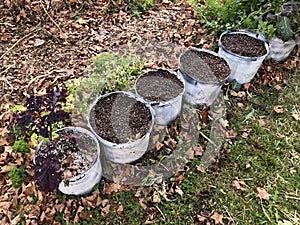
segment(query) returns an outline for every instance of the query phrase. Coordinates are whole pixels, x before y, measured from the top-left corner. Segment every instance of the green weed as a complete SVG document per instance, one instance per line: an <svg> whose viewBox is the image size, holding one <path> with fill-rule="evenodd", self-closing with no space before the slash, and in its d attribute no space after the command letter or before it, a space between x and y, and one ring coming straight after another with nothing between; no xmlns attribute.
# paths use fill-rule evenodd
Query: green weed
<svg viewBox="0 0 300 225"><path fill-rule="evenodd" d="M128 91L133 90L134 82L137 77L143 72L143 63L138 60L135 56L131 55L126 55L120 56L113 54L104 53L99 55L92 59L92 65L87 69L86 73L86 77L77 83L77 87L72 86L71 89L76 89L75 92L71 90L71 94L74 93L74 104L79 113L87 113L88 110L93 101L98 97L104 94L116 91Z"/></svg>
<svg viewBox="0 0 300 225"><path fill-rule="evenodd" d="M29 153L30 151L30 146L27 144L29 143L27 143L22 140L17 140L12 147L13 151L19 152L22 153Z"/></svg>
<svg viewBox="0 0 300 225"><path fill-rule="evenodd" d="M252 1L244 0L226 0L222 1L206 0L204 5L200 5L199 0L188 0L188 3L194 8L197 13L199 18L199 22L203 24L207 29L208 32L215 31L217 35L219 35L226 30L241 28L248 29L257 29L259 23L263 16L267 13L278 8L282 4L283 0L256 0Z"/></svg>
<svg viewBox="0 0 300 225"><path fill-rule="evenodd" d="M20 188L23 182L26 178L27 177L24 164L18 168L17 166L12 166L8 174L8 175L12 182L12 184L14 188Z"/></svg>

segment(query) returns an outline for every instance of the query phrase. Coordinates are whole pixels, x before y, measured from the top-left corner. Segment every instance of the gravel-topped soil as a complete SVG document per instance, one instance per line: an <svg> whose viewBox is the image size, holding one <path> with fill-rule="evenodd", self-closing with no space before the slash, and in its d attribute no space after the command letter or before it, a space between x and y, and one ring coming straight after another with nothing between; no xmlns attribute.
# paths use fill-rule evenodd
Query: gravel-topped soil
<svg viewBox="0 0 300 225"><path fill-rule="evenodd" d="M113 93L101 99L96 103L95 108L94 116L92 120L91 124L93 128L99 136L108 141L115 143L126 143L138 139L142 137L149 131L151 124L152 119L150 110L145 104L126 94L122 93Z"/></svg>
<svg viewBox="0 0 300 225"><path fill-rule="evenodd" d="M178 79L176 75L166 70L153 70L155 71L150 71L144 74L137 80L136 85L136 89L137 93L145 99L151 101L159 102L163 101L167 101L176 97L182 92L184 87L183 82Z"/></svg>
<svg viewBox="0 0 300 225"><path fill-rule="evenodd" d="M226 49L234 53L242 56L251 57L260 57L266 54L267 52L263 41L260 40L245 34L226 34L222 36L221 42L225 49Z"/></svg>
<svg viewBox="0 0 300 225"><path fill-rule="evenodd" d="M36 157L45 158L49 156L55 156L59 161L62 165L62 169L63 175L65 181L68 179L83 173L89 169L95 160L97 156L96 150L96 144L91 144L94 142L91 137L86 134L82 133L76 133L72 130L63 130L59 132L60 136L59 140L57 141L55 151L49 152L47 147L47 143L43 144L40 149L37 153Z"/></svg>
<svg viewBox="0 0 300 225"><path fill-rule="evenodd" d="M218 82L222 81L229 76L231 70L228 64L224 59L203 51L192 50L187 51L181 56L180 61L181 67L180 69L185 73L194 78L195 80L207 82Z"/></svg>

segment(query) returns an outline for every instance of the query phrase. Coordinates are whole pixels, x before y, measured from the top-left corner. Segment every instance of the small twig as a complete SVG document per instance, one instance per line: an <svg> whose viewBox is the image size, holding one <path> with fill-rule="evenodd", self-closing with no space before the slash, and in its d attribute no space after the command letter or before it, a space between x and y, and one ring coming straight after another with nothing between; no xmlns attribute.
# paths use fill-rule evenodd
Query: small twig
<svg viewBox="0 0 300 225"><path fill-rule="evenodd" d="M56 81L60 78L65 77L63 76L56 76L54 80L53 79L52 84L56 83Z"/></svg>
<svg viewBox="0 0 300 225"><path fill-rule="evenodd" d="M36 80L40 78L48 76L54 72L60 73L62 72L66 72L66 71L65 69L57 70L59 69L55 69L51 71L46 74L41 75L37 76L30 80L27 86L27 88Z"/></svg>
<svg viewBox="0 0 300 225"><path fill-rule="evenodd" d="M206 136L203 132L199 131L200 134L207 140L212 144L215 146L217 145L210 139L210 138Z"/></svg>
<svg viewBox="0 0 300 225"><path fill-rule="evenodd" d="M0 25L7 25L11 27L13 27L15 26L9 23L5 22L4 23L0 23Z"/></svg>
<svg viewBox="0 0 300 225"><path fill-rule="evenodd" d="M285 198L288 199L300 200L300 197L291 196L285 195Z"/></svg>
<svg viewBox="0 0 300 225"><path fill-rule="evenodd" d="M33 34L31 33L39 32L37 31L41 30L41 28L37 30L36 30L32 32L31 32L20 39L14 44L5 52L1 55L0 60L7 54L15 47L22 41L31 35Z"/></svg>
<svg viewBox="0 0 300 225"><path fill-rule="evenodd" d="M164 214L160 208L156 205L157 210L158 210L163 217L163 220L167 219L166 218Z"/></svg>
<svg viewBox="0 0 300 225"><path fill-rule="evenodd" d="M47 11L43 4L42 0L40 0L41 5L43 9L47 15L50 19L55 25L59 30L62 34L63 33L61 28L60 27L50 15Z"/></svg>
<svg viewBox="0 0 300 225"><path fill-rule="evenodd" d="M0 81L4 81L7 85L8 84L12 89L13 87L9 82L8 80L4 78L0 78Z"/></svg>
<svg viewBox="0 0 300 225"><path fill-rule="evenodd" d="M12 66L10 64L5 70L0 73L0 75L7 72Z"/></svg>

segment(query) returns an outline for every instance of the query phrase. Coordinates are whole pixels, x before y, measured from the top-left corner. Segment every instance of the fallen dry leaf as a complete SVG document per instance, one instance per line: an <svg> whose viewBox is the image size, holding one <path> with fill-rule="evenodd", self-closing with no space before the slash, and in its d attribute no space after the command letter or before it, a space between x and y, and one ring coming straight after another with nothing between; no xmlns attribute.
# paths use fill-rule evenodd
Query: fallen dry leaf
<svg viewBox="0 0 300 225"><path fill-rule="evenodd" d="M155 191L152 197L152 202L155 203L160 203L161 201L161 199L158 192L156 191Z"/></svg>
<svg viewBox="0 0 300 225"><path fill-rule="evenodd" d="M232 130L227 130L225 133L225 135L227 139L236 138L237 136L237 132L236 132Z"/></svg>
<svg viewBox="0 0 300 225"><path fill-rule="evenodd" d="M0 128L0 146L4 146L12 144L11 137L12 136L7 129L8 128Z"/></svg>
<svg viewBox="0 0 300 225"><path fill-rule="evenodd" d="M84 208L85 207L79 206L76 212L75 217L73 221L74 225L76 222L76 225L79 221L80 223L80 213L83 212Z"/></svg>
<svg viewBox="0 0 300 225"><path fill-rule="evenodd" d="M102 207L101 215L103 216L109 213L110 209L110 205L109 204L107 205L103 208Z"/></svg>
<svg viewBox="0 0 300 225"><path fill-rule="evenodd" d="M285 110L283 106L279 105L275 106L274 107L274 111L279 114L283 113Z"/></svg>
<svg viewBox="0 0 300 225"><path fill-rule="evenodd" d="M200 222L205 223L203 222L208 222L208 219L205 217L201 215L197 215L197 218Z"/></svg>
<svg viewBox="0 0 300 225"><path fill-rule="evenodd" d="M292 174L292 175L298 172L297 171L293 166L291 169L290 167L290 174Z"/></svg>
<svg viewBox="0 0 300 225"><path fill-rule="evenodd" d="M211 219L213 219L216 225L221 224L219 225L224 225L223 220L223 216L220 214L216 212L211 216Z"/></svg>
<svg viewBox="0 0 300 225"><path fill-rule="evenodd" d="M122 204L120 202L117 210L117 214L120 216L124 216L124 212L123 211L124 209Z"/></svg>
<svg viewBox="0 0 300 225"><path fill-rule="evenodd" d="M195 152L194 152L193 148L191 148L187 151L188 157L190 160L194 159Z"/></svg>
<svg viewBox="0 0 300 225"><path fill-rule="evenodd" d="M263 127L267 125L266 121L262 118L258 118L260 119L257 119L258 123Z"/></svg>
<svg viewBox="0 0 300 225"><path fill-rule="evenodd" d="M243 132L241 136L241 137L245 139L248 138L249 134L248 132Z"/></svg>
<svg viewBox="0 0 300 225"><path fill-rule="evenodd" d="M176 186L175 192L179 194L181 197L184 193L179 186Z"/></svg>
<svg viewBox="0 0 300 225"><path fill-rule="evenodd" d="M300 114L296 113L292 113L292 117L296 120L298 120L296 121L300 120Z"/></svg>
<svg viewBox="0 0 300 225"><path fill-rule="evenodd" d="M275 85L274 88L279 91L280 90L282 89L281 86L277 85Z"/></svg>
<svg viewBox="0 0 300 225"><path fill-rule="evenodd" d="M140 198L139 201L140 206L145 210L148 208L146 204L144 203L144 199L142 198Z"/></svg>
<svg viewBox="0 0 300 225"><path fill-rule="evenodd" d="M34 46L37 47L43 45L45 42L45 40L41 39L36 39L34 43Z"/></svg>
<svg viewBox="0 0 300 225"><path fill-rule="evenodd" d="M240 102L238 102L237 105L239 108L243 108L244 106L244 104Z"/></svg>
<svg viewBox="0 0 300 225"><path fill-rule="evenodd" d="M246 166L246 170L247 169L251 168L251 164L248 162L247 161L245 168Z"/></svg>
<svg viewBox="0 0 300 225"><path fill-rule="evenodd" d="M300 120L300 109L298 105L294 105L292 113L292 117L296 120L298 120L296 121Z"/></svg>
<svg viewBox="0 0 300 225"><path fill-rule="evenodd" d="M257 197L258 197L264 200L268 201L270 197L270 196L264 188L257 187L257 191L258 191Z"/></svg>
<svg viewBox="0 0 300 225"><path fill-rule="evenodd" d="M121 190L122 186L119 184L114 183L108 184L110 183L105 183L104 185L103 192L106 194L111 195L113 191L114 192L117 192Z"/></svg>
<svg viewBox="0 0 300 225"><path fill-rule="evenodd" d="M89 21L82 19L84 18L78 18L80 19L76 20L77 23L81 25L87 24L88 22Z"/></svg>
<svg viewBox="0 0 300 225"><path fill-rule="evenodd" d="M234 180L233 182L233 186L237 189L242 191L242 192L246 191L246 188L242 187L242 185L245 185L245 182L243 181Z"/></svg>

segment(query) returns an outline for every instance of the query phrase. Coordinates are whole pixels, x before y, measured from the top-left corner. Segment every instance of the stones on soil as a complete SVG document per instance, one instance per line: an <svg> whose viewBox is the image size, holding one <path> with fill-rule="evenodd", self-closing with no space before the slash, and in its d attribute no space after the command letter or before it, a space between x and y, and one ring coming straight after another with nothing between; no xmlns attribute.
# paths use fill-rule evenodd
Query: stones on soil
<svg viewBox="0 0 300 225"><path fill-rule="evenodd" d="M226 49L232 52L241 56L250 57L259 57L263 56L268 53L267 52L265 45L263 41L245 34L233 33L235 34L226 34L222 36L221 42L225 49Z"/></svg>
<svg viewBox="0 0 300 225"><path fill-rule="evenodd" d="M185 52L180 58L181 69L188 75L198 81L207 82L218 82L222 81L227 78L230 74L231 70L228 64L224 59L204 51L199 51L192 49Z"/></svg>
<svg viewBox="0 0 300 225"><path fill-rule="evenodd" d="M63 179L65 182L69 179L73 177L83 173L89 169L92 165L96 158L97 154L97 149L90 148L94 145L90 142L94 142L89 135L82 133L79 134L74 132L73 130L62 130L58 133L60 134L55 145L55 151L48 152L47 143L42 144L41 147L37 153L36 157L46 158L52 155L58 159L62 166L61 169L63 173Z"/></svg>
<svg viewBox="0 0 300 225"><path fill-rule="evenodd" d="M145 99L149 101L158 102L167 101L172 99L176 97L183 92L184 86L182 82L177 78L175 74L172 73L167 70L163 70L159 69L161 70L156 70L150 71L146 73L139 77L136 83L136 89L137 93Z"/></svg>
<svg viewBox="0 0 300 225"><path fill-rule="evenodd" d="M151 126L152 116L149 108L143 102L139 101L133 97L131 97L124 93L112 93L98 100L94 107L94 117L91 125L97 134L102 138L108 141L119 144L121 143L125 143L136 140L144 136L149 130Z"/></svg>

